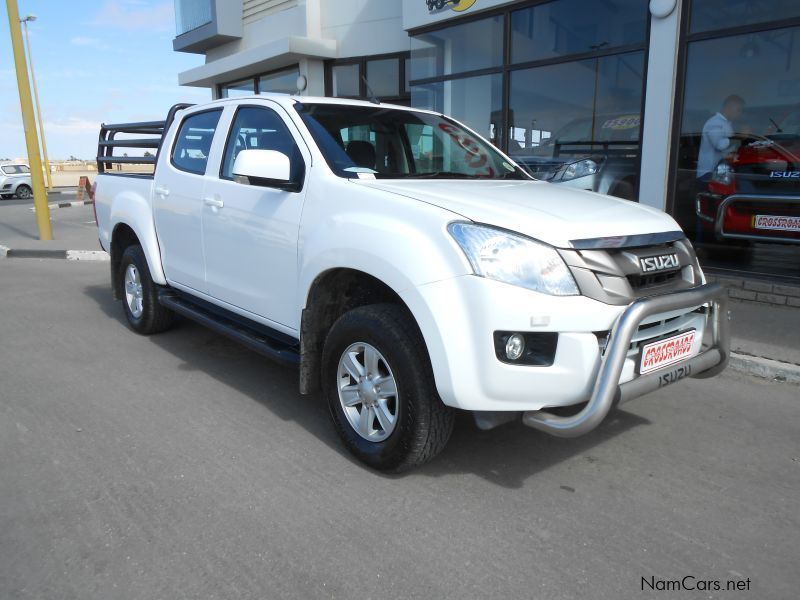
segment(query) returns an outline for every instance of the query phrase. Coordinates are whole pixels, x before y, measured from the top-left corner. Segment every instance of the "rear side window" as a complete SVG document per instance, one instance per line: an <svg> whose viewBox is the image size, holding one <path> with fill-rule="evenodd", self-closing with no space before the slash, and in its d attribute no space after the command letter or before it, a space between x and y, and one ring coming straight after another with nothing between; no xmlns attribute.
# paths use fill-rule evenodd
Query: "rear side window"
<svg viewBox="0 0 800 600"><path fill-rule="evenodd" d="M8 175L17 174L26 174L30 173L30 169L24 165L7 165L0 168L3 172Z"/></svg>
<svg viewBox="0 0 800 600"><path fill-rule="evenodd" d="M195 114L188 117L182 123L175 142L171 158L173 166L181 170L197 174L205 174L209 154L216 128L223 109L219 109Z"/></svg>

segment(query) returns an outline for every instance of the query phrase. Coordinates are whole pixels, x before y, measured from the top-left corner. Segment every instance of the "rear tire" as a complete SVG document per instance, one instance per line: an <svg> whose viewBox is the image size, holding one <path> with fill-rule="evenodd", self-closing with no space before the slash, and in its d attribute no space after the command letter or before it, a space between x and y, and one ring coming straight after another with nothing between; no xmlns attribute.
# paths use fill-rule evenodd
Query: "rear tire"
<svg viewBox="0 0 800 600"><path fill-rule="evenodd" d="M18 186L15 193L15 197L18 199L30 199L32 196L32 189L28 186L23 184Z"/></svg>
<svg viewBox="0 0 800 600"><path fill-rule="evenodd" d="M322 361L322 385L336 430L349 451L366 464L380 471L400 472L429 461L445 447L453 429L455 410L443 404L437 393L427 349L415 322L403 307L390 304L377 304L357 308L345 313L331 328L324 345Z"/></svg>
<svg viewBox="0 0 800 600"><path fill-rule="evenodd" d="M157 286L152 280L147 262L142 249L139 245L133 245L126 248L120 261L118 281L120 286L119 295L122 299L123 308L129 325L135 331L143 335L155 334L169 329L173 325L174 313L159 303Z"/></svg>

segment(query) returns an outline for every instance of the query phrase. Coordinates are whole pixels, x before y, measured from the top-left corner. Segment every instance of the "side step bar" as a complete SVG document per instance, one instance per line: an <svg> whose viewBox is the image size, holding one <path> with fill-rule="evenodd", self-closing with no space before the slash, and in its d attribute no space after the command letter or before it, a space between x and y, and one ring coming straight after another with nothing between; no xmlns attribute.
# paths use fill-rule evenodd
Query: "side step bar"
<svg viewBox="0 0 800 600"><path fill-rule="evenodd" d="M207 308L184 297L170 292L166 292L159 295L159 302L167 308L241 344L252 350L277 362L287 365L297 366L300 362L299 343L292 344L276 338L284 335L278 332L274 337L246 325L233 317L229 318L222 313L224 309L214 310Z"/></svg>

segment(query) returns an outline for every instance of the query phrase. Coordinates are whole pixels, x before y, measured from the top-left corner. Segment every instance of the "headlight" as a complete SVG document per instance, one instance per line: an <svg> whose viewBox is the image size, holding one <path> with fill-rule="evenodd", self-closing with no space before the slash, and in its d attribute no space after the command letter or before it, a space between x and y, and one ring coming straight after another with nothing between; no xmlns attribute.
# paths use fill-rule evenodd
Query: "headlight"
<svg viewBox="0 0 800 600"><path fill-rule="evenodd" d="M734 179L735 173L731 165L725 162L721 162L715 168L712 175L712 181L725 185L730 185Z"/></svg>
<svg viewBox="0 0 800 600"><path fill-rule="evenodd" d="M562 182L597 173L599 167L596 161L589 159L585 159L569 164L566 168L562 176Z"/></svg>
<svg viewBox="0 0 800 600"><path fill-rule="evenodd" d="M579 295L579 290L567 266L554 248L528 238L485 226L457 222L449 225L448 230L464 252L476 275L556 296Z"/></svg>

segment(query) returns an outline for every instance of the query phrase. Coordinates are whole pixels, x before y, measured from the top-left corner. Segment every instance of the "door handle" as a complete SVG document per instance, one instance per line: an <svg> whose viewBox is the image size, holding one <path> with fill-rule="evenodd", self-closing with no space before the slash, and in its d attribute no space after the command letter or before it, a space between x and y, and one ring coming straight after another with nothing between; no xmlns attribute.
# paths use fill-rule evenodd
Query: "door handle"
<svg viewBox="0 0 800 600"><path fill-rule="evenodd" d="M221 208L224 206L224 202L222 200L214 198L209 197L204 199L205 206L206 205L215 208Z"/></svg>
<svg viewBox="0 0 800 600"><path fill-rule="evenodd" d="M159 186L154 189L154 190L157 195L164 196L164 197L169 196L170 193L169 189L163 186Z"/></svg>

